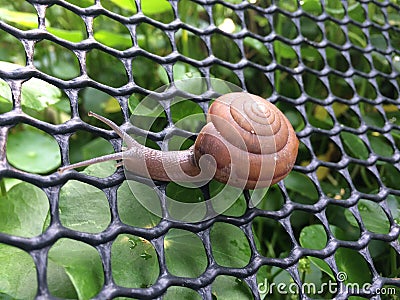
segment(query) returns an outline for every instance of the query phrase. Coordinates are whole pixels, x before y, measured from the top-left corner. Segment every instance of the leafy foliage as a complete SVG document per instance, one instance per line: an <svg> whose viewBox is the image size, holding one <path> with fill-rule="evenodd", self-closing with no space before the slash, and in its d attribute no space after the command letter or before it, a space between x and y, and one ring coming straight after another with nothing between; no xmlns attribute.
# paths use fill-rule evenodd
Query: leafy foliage
<svg viewBox="0 0 400 300"><path fill-rule="evenodd" d="M400 132L381 133L386 120L399 125L400 113L393 101L398 99L399 92L395 85L379 75L373 84L366 79L372 68L382 75L400 71L400 59L396 55L391 60L377 51L371 51L371 59L361 51L371 45L378 49L386 49L400 44L398 32L391 32L389 39L377 30L371 29L368 37L356 24L368 20L380 26L388 21L398 29L400 20L395 7L389 6L385 15L374 1L366 6L358 1L348 1L347 9L337 0L326 1L324 8L318 0L290 1L277 1L279 9L293 13L298 7L312 16L318 16L325 12L335 19L343 19L346 13L352 20L344 33L343 27L328 19L322 28L306 14L299 16L301 34L310 42L295 49L287 43L299 34L297 24L283 13L275 12L272 23L255 9L245 9L246 28L256 36L267 36L273 32L282 38L268 45L253 37L244 38L243 49L220 32L210 36L210 50L198 35L187 29L175 32L176 51L195 61L207 59L211 54L233 64L239 63L243 57L257 65L269 66L273 60L279 66L268 76L257 68L245 67L241 78L225 66L213 65L209 75L237 84L244 81L248 91L266 97L277 94L288 99L298 99L302 92L310 98L305 105L308 123L316 132L311 139L311 145L300 144L297 165L308 166L317 162L338 162L343 155L362 161L378 156L390 158L400 145ZM87 299L96 295L104 283L101 258L95 248L84 243L62 238L50 248L47 265L49 291L56 297ZM31 184L8 178L1 178L0 232L30 238L49 230L49 204L45 193ZM113 278L117 285L131 288L152 286L159 276L159 263L153 242L138 236L121 234L113 241L111 249ZM101 190L82 182L70 181L60 191L59 215L62 225L75 231L100 233L109 226L111 215L106 196ZM400 196L389 194L386 201L391 217L379 204L363 198L349 208L333 204L325 210L331 230L337 240L355 240L359 239L360 223L371 233L387 234L391 226L390 217L398 224L400 220ZM19 124L10 130L7 139L7 160L13 167L28 172L49 176L62 163L57 141L46 133L25 124ZM0 78L0 113L7 113L17 104L26 114L49 123L59 124L71 119L69 99L61 90L36 77L22 83L21 103L16 103L8 83ZM28 252L0 243L0 299L34 299L37 287L34 263ZM199 235L179 229L170 229L164 239L167 270L175 276L194 277L201 275L210 263ZM240 269L247 265L251 257L249 242L240 227L218 222L210 228L211 250L218 265ZM80 76L80 66L76 54L54 43L43 41L35 45L34 68L64 81ZM219 3L213 6L213 13L210 17L201 5L187 0L177 2L180 20L199 29L206 28L212 21L222 31L239 32L243 27L234 11ZM258 252L269 258L286 258L292 249L287 231L279 221L260 217L253 220L253 231ZM51 5L46 11L46 30L58 38L78 43L88 37L81 17L59 5ZM121 61L95 47L87 56L88 77L114 87L124 86L129 78ZM112 96L87 86L78 94L80 117L90 124L103 126L85 115L91 110L119 123L123 120L118 100ZM327 242L326 229L314 215L295 211L290 218L292 229L301 246L310 249L325 249ZM123 183L118 190L118 211L121 221L127 225L145 228L158 226L160 218L148 212L134 197L127 184ZM133 46L130 29L111 18L100 16L94 20L93 35L95 41L123 52ZM0 20L24 31L38 28L37 13L28 1L0 1ZM145 89L154 90L169 81L165 68L147 57L138 56L133 59L133 77L136 84ZM74 162L112 152L112 144L85 131L70 137L70 160ZM335 253L338 269L347 273L349 283L371 282L371 273L365 260L358 252L341 247ZM340 170L320 166L315 172L325 197L346 202L353 192ZM136 27L137 46L161 58L171 54L173 50L165 33L151 24L143 23ZM284 181L286 192L294 202L313 205L323 196L306 174L293 171ZM25 65L25 47L19 40L4 31L0 31L0 69L17 70ZM242 299L252 297L248 284L237 278L220 274L211 286L214 299ZM399 258L389 244L371 242L368 247L379 272L393 278L400 276ZM335 280L333 272L323 260L310 256L298 262L299 272L305 281L321 285L331 279ZM354 162L347 168L355 188L367 195L379 194L379 182L369 169ZM141 12L167 25L175 18L169 1L148 0L142 1ZM383 159L376 162L380 183L399 191L398 170ZM294 282L289 273L277 267L264 266L257 272L258 282ZM257 207L268 212L282 209L284 199L281 189L273 185ZM108 11L129 17L138 12L135 1L127 0L100 1ZM170 63L174 80L197 77L202 73L198 68L178 60ZM298 110L287 101L278 100L277 104L285 113L298 133L307 125ZM165 128L169 120L164 112L150 110L138 112L136 117L144 123L146 117L157 117L157 122L151 130L157 132ZM172 121L177 123L190 113L203 111L196 103L184 102L179 107L171 107ZM201 298L196 292L184 287L170 287L164 299ZM89 166L83 172L92 176L104 178L116 171L112 163ZM178 197L198 199L201 193L172 184L167 187L167 193ZM329 67L333 71L325 81L309 71L300 72L296 78L284 70L298 68L302 64L317 72ZM242 216L246 211L245 199L242 194L225 215ZM342 141L343 149L338 148L327 132L333 128L336 122L343 129L337 137ZM144 95L132 95L127 103L132 113ZM335 48L350 41L353 45L346 57ZM379 110L372 104L379 93L387 100ZM362 123L376 129L363 134L354 134ZM93 1L72 0L68 3L83 7L91 6ZM313 43L320 43L325 36L331 45L323 49L313 47ZM210 194L218 192L220 185L214 182L210 186ZM351 67L358 72L353 76L341 76ZM181 123L184 129L194 131L193 124ZM272 299L282 299L276 290L270 295ZM356 93L362 100L354 105L353 99ZM196 87L190 92L201 93L204 87ZM261 8L271 1L257 1ZM150 197L157 197L155 193L143 190ZM328 293L323 296L328 299L334 296ZM198 123L204 123L205 118L199 118ZM226 1L237 4L243 1Z"/></svg>

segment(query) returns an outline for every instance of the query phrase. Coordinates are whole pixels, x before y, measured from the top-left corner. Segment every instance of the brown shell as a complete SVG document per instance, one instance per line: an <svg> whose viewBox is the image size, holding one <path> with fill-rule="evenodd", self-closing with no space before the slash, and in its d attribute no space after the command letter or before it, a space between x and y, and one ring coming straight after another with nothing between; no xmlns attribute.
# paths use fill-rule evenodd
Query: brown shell
<svg viewBox="0 0 400 300"><path fill-rule="evenodd" d="M291 124L282 112L274 105L258 96L246 93L230 93L217 98L210 107L207 119L208 123L201 131L195 143L194 150L196 162L205 154L211 155L217 163L217 169L214 178L219 181L242 188L251 189L267 187L283 179L292 169L297 156L299 142Z"/></svg>

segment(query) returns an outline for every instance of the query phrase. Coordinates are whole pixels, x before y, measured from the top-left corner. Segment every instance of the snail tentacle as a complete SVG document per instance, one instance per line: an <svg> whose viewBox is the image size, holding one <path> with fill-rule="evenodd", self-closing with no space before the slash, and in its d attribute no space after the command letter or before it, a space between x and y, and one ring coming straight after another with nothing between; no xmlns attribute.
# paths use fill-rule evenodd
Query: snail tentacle
<svg viewBox="0 0 400 300"><path fill-rule="evenodd" d="M119 153L114 153L95 158L88 160L76 163L61 167L58 170L59 173L62 173L68 170L74 169L90 165L97 163L113 160L122 160L124 156L124 152L117 152Z"/></svg>
<svg viewBox="0 0 400 300"><path fill-rule="evenodd" d="M127 149L121 152L110 154L80 162L58 168L58 172L61 173L73 169L111 160L122 160L122 163L117 163L117 166L124 165L127 171L140 175L162 181L179 181L183 182L194 181L201 181L200 176L201 172L194 158L192 149L181 151L170 151L166 152L149 148L142 145L135 140L119 128L119 126L112 121L104 117L93 112L89 112L88 115L92 116L106 124L118 134L127 144Z"/></svg>
<svg viewBox="0 0 400 300"><path fill-rule="evenodd" d="M60 173L73 169L86 166L93 164L107 161L112 160L122 160L125 154L125 151L122 152L114 153L84 161L65 166L59 168L58 171ZM114 130L123 140L127 142L128 147L136 146L137 142L127 134L119 128L119 126L112 121L106 118L91 111L89 111L87 116L92 116L104 123Z"/></svg>

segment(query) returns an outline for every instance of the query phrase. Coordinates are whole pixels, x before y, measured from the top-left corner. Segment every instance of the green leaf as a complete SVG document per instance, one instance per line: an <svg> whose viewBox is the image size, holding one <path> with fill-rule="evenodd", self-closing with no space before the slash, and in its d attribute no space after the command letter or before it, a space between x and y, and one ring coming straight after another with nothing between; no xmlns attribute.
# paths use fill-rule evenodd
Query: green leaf
<svg viewBox="0 0 400 300"><path fill-rule="evenodd" d="M394 69L397 71L395 72L400 72L400 56L396 55L397 56L394 56L392 61Z"/></svg>
<svg viewBox="0 0 400 300"><path fill-rule="evenodd" d="M365 21L365 17L364 13L365 13L363 8L359 2L356 2L348 7L348 13L351 18L356 21L361 23Z"/></svg>
<svg viewBox="0 0 400 300"><path fill-rule="evenodd" d="M212 252L215 259L218 264L223 266L235 268L242 268L246 266L249 262L251 253L250 252L250 248L247 240L242 230L236 226L226 223L216 222L211 229L210 236L212 248Z"/></svg>
<svg viewBox="0 0 400 300"><path fill-rule="evenodd" d="M92 140L88 143L83 146L82 146L81 150L83 155L83 159L86 160L112 153L114 152L114 149L112 145L106 140L102 138L97 138ZM108 172L107 175L109 175Z"/></svg>
<svg viewBox="0 0 400 300"><path fill-rule="evenodd" d="M235 277L222 275L217 277L212 285L212 289L213 299L222 300L226 299L233 300L253 299L253 297L249 287L244 281Z"/></svg>
<svg viewBox="0 0 400 300"><path fill-rule="evenodd" d="M178 128L192 132L197 133L205 126L206 122L206 118L204 113L200 106L196 103L192 101L188 100L182 100L184 101L177 100L172 102L170 107L172 120Z"/></svg>
<svg viewBox="0 0 400 300"><path fill-rule="evenodd" d="M51 171L58 167L61 162L61 158L58 143L49 135L30 126L24 126L22 131L13 132L8 135L7 146L7 158L10 163L17 168L29 172L43 174Z"/></svg>
<svg viewBox="0 0 400 300"><path fill-rule="evenodd" d="M357 283L362 284L371 280L370 272L366 262L356 251L345 248L339 248L335 254L335 258L339 271L346 273L347 278L346 283ZM312 232L313 239L304 238L304 236L300 238L300 242L301 246L306 248L321 247L321 241L326 240L326 235L322 225L310 225L312 226L305 227L302 232L306 232L306 235ZM312 257L308 257L310 261L327 274L334 280L336 280L332 271L327 264L323 261ZM335 226L330 226L330 229L336 238L346 235L341 229Z"/></svg>
<svg viewBox="0 0 400 300"><path fill-rule="evenodd" d="M202 220L206 214L206 205L204 201L203 194L199 188L192 188L180 186L179 184L172 182L167 184L166 195L174 201L169 201L168 205L168 209L171 217L177 220L183 221L196 222ZM194 204L188 207L181 204L184 203L191 203Z"/></svg>
<svg viewBox="0 0 400 300"><path fill-rule="evenodd" d="M234 216L240 216L244 214L247 208L247 204L243 194L242 190L219 182L215 180L211 180L209 186L210 192L210 196L212 200L212 206L214 210L218 213L225 215ZM234 202L232 198L237 198ZM229 206L228 208L229 203L233 203Z"/></svg>
<svg viewBox="0 0 400 300"><path fill-rule="evenodd" d="M379 34L372 34L370 37L371 44L375 47L379 49L386 49L387 47L387 42L383 35Z"/></svg>
<svg viewBox="0 0 400 300"><path fill-rule="evenodd" d="M122 234L117 237L112 246L111 253L112 275L115 283L121 286L133 288L141 288L148 287L155 283L159 275L159 266L156 251L150 242L144 239L130 235Z"/></svg>
<svg viewBox="0 0 400 300"><path fill-rule="evenodd" d="M76 30L68 30L56 28L48 27L45 29L51 33L63 39L76 43L81 41L84 39L84 35L83 32Z"/></svg>
<svg viewBox="0 0 400 300"><path fill-rule="evenodd" d="M42 233L49 206L45 193L38 188L26 182L21 182L11 187L5 196L0 196L0 231L9 234L25 237L31 237L36 236ZM35 266L32 259L29 254L17 248L2 244L0 244L0 298L3 299L3 293L10 295L14 299L33 299L36 293L37 287L36 273Z"/></svg>
<svg viewBox="0 0 400 300"><path fill-rule="evenodd" d="M8 192L13 186L18 185L16 184L23 182L19 179L13 178L2 178L3 184L4 182L5 190Z"/></svg>
<svg viewBox="0 0 400 300"><path fill-rule="evenodd" d="M61 239L55 243L49 251L48 260L62 267L75 288L77 294L79 299L88 299L93 297L101 290L104 280L103 270L100 257L96 249L82 242L68 239ZM62 286L64 283L60 281L59 285Z"/></svg>
<svg viewBox="0 0 400 300"><path fill-rule="evenodd" d="M157 74L160 80L163 84L169 84L168 74L167 73L165 69L165 68L160 65L157 68Z"/></svg>
<svg viewBox="0 0 400 300"><path fill-rule="evenodd" d="M391 212L392 216L394 220L397 224L400 224L400 197L392 195L388 195L387 200L388 206Z"/></svg>
<svg viewBox="0 0 400 300"><path fill-rule="evenodd" d="M79 299L75 288L64 268L60 265L56 263L49 259L47 263L47 281L50 293L56 297L67 299Z"/></svg>
<svg viewBox="0 0 400 300"><path fill-rule="evenodd" d="M277 294L281 296L282 292L278 292L277 288L278 284L282 284L281 285L288 294L289 292L289 286L294 282L289 272L284 269L279 268L274 266L275 267L272 267L270 272L272 275L272 282L275 283L275 286L270 286L270 282L268 281L266 277L265 276L262 280L258 280L263 284L260 287L264 295L269 293L273 295ZM280 300L280 297L276 298ZM269 299L265 297L264 299ZM284 299L288 299L290 298L286 298Z"/></svg>
<svg viewBox="0 0 400 300"><path fill-rule="evenodd" d="M177 86L179 89L184 91L199 95L205 91L206 87L206 83L202 77L202 76L198 69L188 64L183 63L178 61L174 64L173 69L174 79L176 83L177 80L179 84ZM198 76L198 80L193 79L191 78L197 78ZM184 80L189 79L191 80Z"/></svg>
<svg viewBox="0 0 400 300"><path fill-rule="evenodd" d="M146 98L146 101L142 102L140 100L133 96L131 96L128 101L128 104L131 112L136 116L150 117L153 118L166 117L165 112L162 106L155 100L151 98Z"/></svg>
<svg viewBox="0 0 400 300"><path fill-rule="evenodd" d="M110 2L114 3L116 5L121 8L125 9L132 12L132 13L136 13L137 11L136 6L134 0L110 0Z"/></svg>
<svg viewBox="0 0 400 300"><path fill-rule="evenodd" d="M203 299L197 292L191 289L187 288L179 287L175 286L171 286L163 296L163 300L171 300L182 299L199 300Z"/></svg>
<svg viewBox="0 0 400 300"><path fill-rule="evenodd" d="M387 15L389 16L388 19L391 26L400 26L400 15L395 10L391 12Z"/></svg>
<svg viewBox="0 0 400 300"><path fill-rule="evenodd" d="M121 107L119 103L116 98L112 97L111 96L105 104L104 102L103 108L104 112L108 114L117 113L118 113L121 111Z"/></svg>
<svg viewBox="0 0 400 300"><path fill-rule="evenodd" d="M313 13L320 14L322 10L321 5L321 4L320 0L303 0L301 3L301 7L306 11Z"/></svg>
<svg viewBox="0 0 400 300"><path fill-rule="evenodd" d="M380 134L376 135L374 133L368 135L368 139L369 139L372 150L377 154L381 156L389 157L393 156L393 150L389 143L389 142L384 136Z"/></svg>
<svg viewBox="0 0 400 300"><path fill-rule="evenodd" d="M63 98L58 102L51 106L51 107L55 109L64 115L68 115L67 120L71 119L70 118L71 112L70 102L69 99Z"/></svg>
<svg viewBox="0 0 400 300"><path fill-rule="evenodd" d="M358 208L364 224L367 229L372 232L377 233L386 234L389 232L390 226L389 221L386 215L381 207L376 203L368 200L360 199L358 203ZM350 210L345 210L345 216L348 222L353 226L358 227L356 220Z"/></svg>
<svg viewBox="0 0 400 300"><path fill-rule="evenodd" d="M322 273L321 269L314 264L312 262L310 265L309 260L310 256L308 256L301 259L300 260L300 264L303 263L308 264L306 265L306 269L305 271L300 268L302 267L299 267L299 271L301 272L301 276L304 276L304 282L305 284L310 283L315 285L317 291L321 289L321 285ZM322 265L326 265L327 268L329 268L328 264L324 261L322 259L314 258L312 258L316 261L320 261L318 262ZM309 295L313 295L312 288L310 293L305 292Z"/></svg>
<svg viewBox="0 0 400 300"><path fill-rule="evenodd" d="M5 102L12 103L12 96L11 91L9 86L5 81L0 79L0 98L2 102ZM1 64L0 62L0 66L1 68Z"/></svg>
<svg viewBox="0 0 400 300"><path fill-rule="evenodd" d="M166 192L167 196L177 201L185 203L194 203L203 202L204 200L203 194L199 188L194 188L184 187L174 182L170 182L167 186Z"/></svg>
<svg viewBox="0 0 400 300"><path fill-rule="evenodd" d="M199 95L203 94L207 89L207 85L205 80L201 77L201 73L196 69L192 67L188 67L184 65L181 65L177 63L174 67L175 72L174 73L175 84L178 89L194 94Z"/></svg>
<svg viewBox="0 0 400 300"><path fill-rule="evenodd" d="M189 231L177 229L170 229L164 240L164 245L166 258L167 268L173 275L183 277L190 277L195 278L199 276L206 270L207 264L207 259L204 247L199 237Z"/></svg>
<svg viewBox="0 0 400 300"><path fill-rule="evenodd" d="M61 91L54 86L39 79L33 78L23 84L22 89L22 105L29 108L33 109L37 111L41 111L48 107L48 106L53 105L59 101L61 97Z"/></svg>
<svg viewBox="0 0 400 300"><path fill-rule="evenodd" d="M288 119L289 121L292 125L296 132L302 130L304 127L304 121L302 117L296 112L292 110L287 110L285 113L285 115Z"/></svg>
<svg viewBox="0 0 400 300"><path fill-rule="evenodd" d="M244 45L248 46L256 50L262 55L269 57L270 57L270 54L268 50L264 44L258 40L254 39L255 38L246 37L244 40Z"/></svg>
<svg viewBox="0 0 400 300"><path fill-rule="evenodd" d="M243 194L241 194L241 195L227 210L223 211L222 212L223 215L230 216L241 216L245 213L247 208L247 204ZM228 193L223 193L227 195L224 195L222 199L218 195L218 202L219 202L224 198L229 198ZM214 202L213 203L213 207L214 207L217 212L219 208L218 206L219 205ZM231 199L227 200L231 202Z"/></svg>
<svg viewBox="0 0 400 300"><path fill-rule="evenodd" d="M300 243L302 247L312 249L322 249L326 247L327 237L323 225L319 224L315 224L303 228L300 234ZM333 279L335 279L332 271L328 265L323 261L319 259L312 257L308 257L311 262L327 274ZM331 226L331 230L341 230L335 226Z"/></svg>
<svg viewBox="0 0 400 300"><path fill-rule="evenodd" d="M355 135L351 133L342 131L340 135L345 147L346 152L348 153L355 158L364 159L364 160L368 158L369 154L368 150L365 145L363 141Z"/></svg>
<svg viewBox="0 0 400 300"><path fill-rule="evenodd" d="M142 0L141 3L142 10L144 14L149 15L158 14L166 12L172 11L171 5L170 5L168 1L164 0Z"/></svg>
<svg viewBox="0 0 400 300"><path fill-rule="evenodd" d="M334 15L339 15L339 16L344 14L344 10L343 7L339 8L337 8L325 7L325 9L329 14Z"/></svg>
<svg viewBox="0 0 400 300"><path fill-rule="evenodd" d="M73 180L66 183L62 188L60 192L59 209L61 223L66 227L76 230L86 232L100 232L105 229L106 229L111 219L108 202L104 193L100 190L88 184ZM96 176L105 176L109 175L111 169L115 169L113 162L105 162L107 163L98 164L87 167L84 172L89 175Z"/></svg>
<svg viewBox="0 0 400 300"><path fill-rule="evenodd" d="M67 2L71 3L72 4L76 5L80 7L85 8L93 5L93 1L89 0L68 0Z"/></svg>
<svg viewBox="0 0 400 300"><path fill-rule="evenodd" d="M300 234L300 242L302 246L306 245L306 248L320 250L324 249L326 246L327 241L327 237L323 226L319 224L318 224L316 225L315 225L304 227Z"/></svg>
<svg viewBox="0 0 400 300"><path fill-rule="evenodd" d="M188 100L183 100L177 99L171 103L171 116L173 120L174 124L180 120L190 116L199 114L204 116L204 113L200 106L196 103L192 101Z"/></svg>
<svg viewBox="0 0 400 300"><path fill-rule="evenodd" d="M293 171L284 179L284 183L287 189L298 193L301 195L314 201L318 201L318 193L314 185L310 179L305 175L301 173Z"/></svg>
<svg viewBox="0 0 400 300"><path fill-rule="evenodd" d="M371 282L371 272L366 261L356 250L352 250L347 248L338 248L335 254L335 260L337 265L340 272L345 272L348 280L345 280L345 283L357 283L361 286L362 284Z"/></svg>
<svg viewBox="0 0 400 300"><path fill-rule="evenodd" d="M94 33L94 38L99 42L110 47L118 49L126 49L132 47L132 40L130 35L128 34L124 34L112 32L104 30L99 30Z"/></svg>
<svg viewBox="0 0 400 300"><path fill-rule="evenodd" d="M49 205L47 197L45 193L34 185L25 182L21 182L11 188L4 196L0 196L0 232L25 237L31 237L39 235L43 232L43 225L49 209Z"/></svg>
<svg viewBox="0 0 400 300"><path fill-rule="evenodd" d="M21 104L26 107L37 111L41 111L49 106L54 104L58 102L62 95L60 90L56 87L42 80L35 78L31 78L31 79L23 83L22 87ZM11 92L4 81L0 79L0 96L6 99L10 102L12 102ZM0 61L0 69L7 71L12 71L23 67L23 66L2 61Z"/></svg>
<svg viewBox="0 0 400 300"><path fill-rule="evenodd" d="M97 89L96 89L90 87L86 88L85 88L82 94L83 96L83 102L84 110L87 111L91 111L102 115L104 114L103 109L104 105L109 101L110 95L107 94Z"/></svg>
<svg viewBox="0 0 400 300"><path fill-rule="evenodd" d="M313 225L302 228L304 229L300 233L303 234L303 237L300 236L300 245L305 248L316 249L323 249L326 245L326 235L322 225L316 224L318 225ZM329 275L332 279L336 279L335 278L331 269L327 263L320 259L310 256L307 258L318 268L322 271ZM306 237L311 235L313 234L314 239L307 239ZM325 240L324 246L318 239ZM323 248L314 248L317 247L322 247Z"/></svg>
<svg viewBox="0 0 400 300"><path fill-rule="evenodd" d="M281 209L284 201L282 194L279 188L275 185L271 187L270 187L267 194L264 196L262 200L258 203L256 207L263 210L268 210L272 211L273 210L275 211Z"/></svg>
<svg viewBox="0 0 400 300"><path fill-rule="evenodd" d="M274 51L276 54L276 55L286 59L297 59L297 57L296 53L292 48L292 47L280 41L275 41L274 44Z"/></svg>
<svg viewBox="0 0 400 300"><path fill-rule="evenodd" d="M365 48L367 45L365 40L359 34L355 33L350 30L349 29L348 34L350 39L353 45L357 45L363 48Z"/></svg>
<svg viewBox="0 0 400 300"><path fill-rule="evenodd" d="M37 291L37 279L35 265L31 256L24 251L15 247L3 244L0 244L0 297L2 297L2 293L8 294L15 299L34 299Z"/></svg>
<svg viewBox="0 0 400 300"><path fill-rule="evenodd" d="M26 27L27 29L31 29L38 28L38 18L37 14L33 13L23 12L11 11L7 9L1 8L0 9L0 20L1 20L15 24L17 24L20 26ZM45 24L49 24L47 19Z"/></svg>
<svg viewBox="0 0 400 300"><path fill-rule="evenodd" d="M0 292L0 299L5 300L14 300L14 298L7 294L3 293Z"/></svg>
<svg viewBox="0 0 400 300"><path fill-rule="evenodd" d="M117 194L118 202L118 210L121 221L128 225L145 228L151 228L156 226L160 222L160 218L152 213L140 203L159 203L159 199L157 193L149 186L136 182L130 182L128 187L128 183L126 180L120 187ZM131 189L135 190L135 195L140 195L140 202L133 194ZM160 203L156 209L160 216L161 212Z"/></svg>

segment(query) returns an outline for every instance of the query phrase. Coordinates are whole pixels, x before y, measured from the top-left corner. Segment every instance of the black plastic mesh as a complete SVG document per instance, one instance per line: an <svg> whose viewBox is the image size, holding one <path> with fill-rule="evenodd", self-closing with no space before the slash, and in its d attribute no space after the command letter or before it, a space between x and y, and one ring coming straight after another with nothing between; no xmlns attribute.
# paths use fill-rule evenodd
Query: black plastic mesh
<svg viewBox="0 0 400 300"><path fill-rule="evenodd" d="M174 16L172 21L165 24L141 13L139 0L137 0L138 13L129 17L116 14L104 8L98 0L94 6L82 8L61 0L30 0L39 15L39 29L23 31L0 20L0 30L15 37L23 43L27 60L26 67L13 71L0 70L0 78L5 79L12 89L14 106L11 111L0 115L1 133L1 177L20 179L40 187L49 198L52 225L42 235L29 239L0 233L0 242L21 248L30 253L36 265L38 282L37 298L51 298L47 285L46 263L48 250L58 239L65 237L83 242L96 247L102 258L105 282L96 299L109 299L120 296L151 299L161 297L170 286L184 286L195 290L205 299L212 299L211 285L218 275L230 275L242 279L248 284L255 299L259 299L255 275L261 266L276 266L287 270L297 284L302 285L297 263L302 257L311 256L323 259L334 272L338 272L335 254L340 247L356 250L365 259L372 274L372 290L388 285L400 286L399 279L383 276L375 267L368 246L373 239L389 244L400 255L399 237L400 227L396 224L386 201L389 195L400 196L397 178L381 178L382 168L390 164L399 173L399 141L396 132L400 130L399 121L391 115L388 106L398 109L400 88L398 60L400 56L400 31L398 18L390 19L393 15L400 14L400 7L398 1L358 1L365 14L365 20L353 20L349 2L342 0L338 15L332 15L322 0L321 13L312 14L293 1L293 9L282 8L283 1L257 1L252 5L249 0L237 4L221 1L194 1L190 3L202 6L209 17L209 25L201 28L183 22L178 7L179 1L170 1ZM143 56L163 66L171 80L174 76L172 67L178 60L197 68L204 77L221 76L212 72L214 66L223 66L237 76L236 83L253 93L266 94L272 103L278 103L285 113L300 115L304 123L296 128L301 143L298 162L293 170L308 176L317 191L317 200L313 203L303 203L280 182L278 187L285 201L279 210L247 209L242 217L219 216L214 219L194 224L184 224L163 220L154 228L149 229L133 227L122 223L118 217L116 191L124 179L123 171L119 170L111 176L101 179L75 172L42 176L21 171L8 164L5 153L8 130L18 123L26 123L51 134L60 145L63 165L68 163L69 137L78 130L86 130L110 140L118 147L115 133L88 125L79 115L78 94L81 89L91 87L118 98L125 121L129 121L128 98L133 92L145 95L150 91L137 83L141 79L133 78L130 60L138 56ZM58 214L58 194L64 183L72 178L102 189L108 197L112 218L110 226L99 234L82 233L62 227ZM153 286L143 288L124 288L115 284L112 277L110 257L112 241L121 233L127 233L150 240L157 252L161 275ZM209 261L207 269L199 278L179 278L168 273L163 248L163 237L170 228L179 228L196 233L204 244ZM41 79L62 89L70 98L72 119L62 124L54 125L33 118L22 111L20 100L20 83L33 77ZM233 224L242 230L249 241L252 255L249 264L243 268L220 267L213 258L209 233L212 225L217 221ZM35 44L45 39L73 51L79 59L81 76L68 80L62 80L33 68ZM273 258L262 256L255 246L252 227L255 217L278 221L288 234L292 249L286 258ZM85 58L91 49L99 49L123 62L129 77L128 85L113 87L89 78ZM46 10L54 5L62 7L82 17L86 26L88 39L75 43L61 39L47 31L45 22ZM290 217L297 212L304 212L314 217L325 229L329 241L323 250L313 250L300 247ZM106 46L93 39L93 18L103 15L126 26L133 40L133 47L123 51ZM359 239L353 241L344 241L336 238L330 229L326 211L332 206L349 208L356 219L360 229ZM136 27L143 23L150 24L163 31L170 40L172 51L164 56L141 49L138 45ZM390 231L386 234L373 233L365 227L357 205L361 198L378 203L390 222ZM185 56L177 49L175 33L180 29L188 30L202 39L209 55L199 60ZM233 33L222 32L213 20L213 10L218 4L233 11L236 24L240 24L240 30ZM211 36L216 33L220 34L222 48L223 36L236 45L241 57L240 61L231 62L228 55L220 54L212 45ZM370 153L366 159L353 156L341 137L342 132L352 133L362 140ZM341 175L345 188L339 182L337 194L327 192L317 173L325 167ZM270 61L252 60L246 47L245 38L251 38L262 43L270 55ZM341 157L326 159L314 150L321 139L332 143ZM371 134L382 136L394 151L388 156L376 152L371 142ZM354 168L363 168L367 177L376 182L376 193L366 192L355 173ZM331 126L318 126L317 121L309 119L311 109L317 107L332 118ZM336 111L336 104L346 105L348 113L356 117L360 124L345 124ZM279 58L273 44L278 41L293 49L295 55L290 59ZM316 67L302 58L305 47L319 53L322 65ZM371 110L380 114L381 124L372 123L360 106L370 106ZM320 29L319 36L310 36L302 29L305 23L312 23ZM290 18L291 29L277 29L277 18ZM381 20L370 19L369 4L381 11ZM358 82L359 78L368 81L371 97L362 92ZM332 64L329 51L341 58L344 68ZM248 22L251 16L267 20L265 27ZM386 62L389 72L382 71L376 60L376 54ZM355 29L363 37L363 47L356 44L354 38ZM290 87L297 87L297 91L288 91L281 87L286 81ZM335 296L344 300L350 295L345 290ZM318 84L321 93L310 92L312 84ZM150 135L156 140L163 138L166 132ZM359 60L365 60L370 69L360 68ZM361 292L363 296L370 298L375 295ZM300 292L300 297L308 297Z"/></svg>

